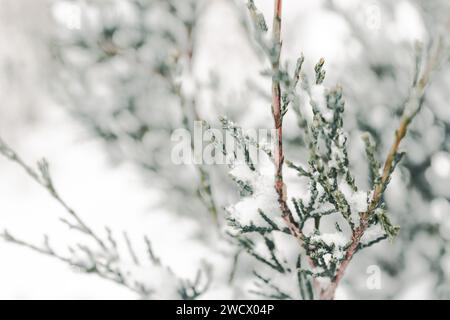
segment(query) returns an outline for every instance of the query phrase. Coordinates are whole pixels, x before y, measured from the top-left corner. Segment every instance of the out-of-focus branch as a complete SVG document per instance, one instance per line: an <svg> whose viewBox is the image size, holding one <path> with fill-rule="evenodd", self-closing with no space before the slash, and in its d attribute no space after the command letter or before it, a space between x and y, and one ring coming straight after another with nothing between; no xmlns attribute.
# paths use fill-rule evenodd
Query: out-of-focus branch
<svg viewBox="0 0 450 320"><path fill-rule="evenodd" d="M72 207L70 207L57 191L55 187L49 171L49 166L47 161L43 158L38 164L38 171L37 171L23 161L19 155L0 138L0 154L2 155L11 161L19 165L32 179L47 190L48 192L65 210L77 223L73 224L64 219L63 222L76 229L90 236L103 249L107 248L105 244L81 218Z"/></svg>
<svg viewBox="0 0 450 320"><path fill-rule="evenodd" d="M197 121L201 121L201 118L197 108L197 100L195 94L191 98L182 91L182 83L177 83L173 77L169 75L168 79L174 93L179 98L183 119L183 124L186 130L193 134L190 122L192 120ZM209 171L201 165L194 165L195 169L199 177L199 190L198 194L200 199L207 209L216 224L218 224L218 210L213 193L211 182L211 177ZM187 67L185 71L188 76L186 77L192 81L194 80L193 73L196 37L196 27L198 15L196 11L192 20L185 23L185 25L187 36L187 48L183 54L187 61ZM191 143L191 149L194 150L193 140ZM193 10L200 10L198 7Z"/></svg>
<svg viewBox="0 0 450 320"><path fill-rule="evenodd" d="M102 279L108 280L125 287L128 289L144 298L148 297L150 293L144 286L136 283L128 283L119 270L116 270L109 267L107 263L100 266L99 260L95 261L96 265L94 266L87 265L81 262L78 262L72 259L59 254L50 247L47 237L45 239L45 246L41 247L20 239L12 235L5 229L0 235L3 240L25 248L27 248L33 251L55 259L65 263L86 273L94 273ZM83 251L88 248L83 247Z"/></svg>
<svg viewBox="0 0 450 320"><path fill-rule="evenodd" d="M70 256L60 255L50 245L49 239L45 235L43 245L39 246L17 238L6 230L0 233L0 237L4 240L29 249L41 254L52 257L69 265L77 268L86 273L93 274L116 283L127 288L145 298L150 298L156 292L142 279L137 279L129 271L130 266L128 262L121 259L118 249L117 244L109 228L106 228L107 236L103 241L62 198L56 190L50 175L48 163L44 160L38 163L38 171L24 162L21 157L0 138L0 154L19 166L36 182L48 191L52 198L58 202L75 221L71 222L65 219L60 220L72 229L78 230L96 242L100 246L93 249L78 242L75 247L69 247ZM154 256L149 240L145 238L151 266L142 266L142 268L159 268L158 275L164 272L167 277L176 279L180 284L172 291L183 299L193 299L205 291L207 286L200 290L198 281L193 284L189 281L180 281L170 269L162 265L159 259ZM124 231L124 240L132 261L131 268L140 268L141 266L128 235ZM174 285L175 281L169 281L169 285ZM86 259L80 259L79 254L83 255Z"/></svg>

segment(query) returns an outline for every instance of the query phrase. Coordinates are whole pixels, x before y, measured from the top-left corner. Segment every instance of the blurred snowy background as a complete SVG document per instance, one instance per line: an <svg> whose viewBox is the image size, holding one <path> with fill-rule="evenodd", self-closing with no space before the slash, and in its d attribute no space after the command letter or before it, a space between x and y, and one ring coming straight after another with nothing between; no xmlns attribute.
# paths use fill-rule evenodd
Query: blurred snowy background
<svg viewBox="0 0 450 320"><path fill-rule="evenodd" d="M54 180L60 192L95 229L107 225L119 233L126 229L136 243L148 234L160 258L180 276L193 277L202 260L209 260L219 278L225 276L233 253L209 243L215 237L203 227L214 224L188 190L192 183L191 171L166 167L171 131L179 126L179 116L161 81L147 74L147 68L162 68L164 58L178 55L173 47L190 47L182 37L169 40L142 37L142 31L155 29L177 35L177 24L133 0L76 0L70 1L0 0L0 135L30 163L44 157L50 162ZM398 118L398 109L408 91L414 68L414 51L416 40L426 44L437 34L449 35L450 6L447 0L375 1L358 0L326 1L306 1L285 0L284 7L283 33L284 59L292 62L303 52L309 69L323 56L326 61L328 83L341 82L346 94L349 129L357 136L362 129L374 132L384 151L389 144ZM394 221L402 227L401 235L393 244L386 242L358 256L337 298L450 298L450 262L450 156L449 152L450 116L450 74L446 60L433 81L424 106L404 147L409 157L393 180L387 198ZM271 126L270 108L261 92L268 92L268 82L260 77L261 61L251 46L241 22L246 12L239 1L203 0L196 34L193 72L202 90L198 98L201 117L214 123L219 115L229 115L248 127ZM0 245L0 299L80 299L136 298L135 294L112 283L75 271L60 262L2 241ZM64 248L66 243L78 238L57 220L65 213L16 166L1 158L0 163L0 227L32 242L40 242L43 234L48 234L55 247ZM372 265L380 266L383 284L379 291L366 288L367 268ZM235 197L220 172L212 176L222 197L218 202L222 207ZM217 284L205 297L214 298L242 297L238 290ZM256 4L269 18L272 13L272 0L256 0ZM288 142L295 146L295 123L294 119L285 125ZM190 9L181 6L180 12L188 15Z"/></svg>

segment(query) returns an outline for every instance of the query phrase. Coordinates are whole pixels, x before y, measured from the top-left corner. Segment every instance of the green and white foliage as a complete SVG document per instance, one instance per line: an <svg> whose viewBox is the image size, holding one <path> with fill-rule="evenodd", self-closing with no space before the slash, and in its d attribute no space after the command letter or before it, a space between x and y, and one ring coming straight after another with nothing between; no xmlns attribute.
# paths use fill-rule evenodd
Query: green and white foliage
<svg viewBox="0 0 450 320"><path fill-rule="evenodd" d="M292 170L288 174L297 174L297 179L287 186L291 210L296 213L296 224L304 235L302 246L304 251L296 257L292 256L293 247L298 240L292 235L282 219L275 191L271 157L272 152L264 152L268 158L257 166L251 158L245 163L232 164L230 174L238 186L243 199L228 208L230 231L238 244L261 264L255 271L257 286L256 293L266 296L281 298L311 298L311 292L317 296L318 292L312 288L312 279L319 280L320 284L326 286L336 275L337 269L345 258L346 251L350 244L351 233L360 225L360 213L367 212L374 189L363 191L356 185L349 161L347 147L347 134L343 128L343 114L345 105L342 88L336 87L329 89L323 86L324 62L320 61L316 66L316 84L309 86L306 80L306 75L302 74L301 87L290 93L296 98L300 94L309 97L310 113L305 110L308 106L292 103L291 108L295 111L302 133L308 142L304 152L308 153L309 157L306 163L299 164L286 160L287 166ZM384 239L396 237L399 228L392 225L384 209L384 205L381 201L371 217L368 231L359 245L359 249L364 249ZM368 157L367 161L376 177L373 181L373 189L379 182L381 169L370 138L364 135ZM237 139L239 145L251 147L250 142L241 135L232 135ZM223 129L228 130L236 130L236 125L228 120L223 120ZM295 75L290 77L286 71L286 84L294 82ZM295 116L292 112L284 116ZM294 278L296 286L292 287Z"/></svg>
<svg viewBox="0 0 450 320"><path fill-rule="evenodd" d="M343 128L344 101L341 86L325 90L323 83L325 75L323 58L315 66L315 85L309 85L307 78L301 71L304 57L299 58L293 74L279 68L280 48L277 43L268 46L265 35L267 31L263 18L251 0L248 5L254 23L255 37L272 65L272 71L263 72L272 77L274 83L280 82L284 91L282 95L282 118L288 113L290 102L297 115L299 126L302 130L305 150L309 156L306 163L298 165L286 159L286 164L306 182L306 197L299 197L289 191L291 185L284 186L292 200L291 211L296 212L297 217L288 220L296 226L287 228L280 220L290 209L279 211L286 199L278 198L273 189L264 191L264 185L274 184L277 190L277 175L269 182L249 158L246 170L233 168L230 173L238 185L244 198L229 209L229 222L239 243L243 249L274 272L282 274L300 273L309 275L315 287L314 294L329 298L327 291L333 291L348 263L356 252L388 238L392 240L398 235L399 227L392 224L386 210L384 195L393 173L405 154L397 149L412 120L422 108L425 89L430 79L430 75L446 56L445 42L438 37L425 54L417 52L416 71L410 91L399 109L403 115L392 146L382 169L379 163L374 142L368 132L363 135L369 175L368 180L369 190L363 192L357 185L349 158L347 145L348 135ZM290 234L306 250L302 257L308 261L310 268L296 268L293 260L289 263L281 248L290 247L283 244L277 246L273 233ZM262 296L297 297L290 287L286 288L273 274L266 276L255 270L256 276L260 283L259 288L264 284L271 293L258 291ZM240 145L249 145L243 137L236 136ZM300 293L305 292L300 276L298 283ZM225 123L224 129L235 128L234 124ZM297 265L305 265L300 254ZM272 208L276 198L280 208ZM299 82L301 87L298 93L295 88ZM275 124L279 121L274 111ZM264 245L259 245L255 237Z"/></svg>
<svg viewBox="0 0 450 320"><path fill-rule="evenodd" d="M93 136L101 138L115 159L138 164L145 179L162 194L161 204L176 214L188 215L199 228L198 242L224 259L207 254L205 258L211 265L190 282L180 278L154 254L147 238L142 241L148 257L143 260L126 234L119 241L108 227L102 232L95 231L62 199L53 183L46 160L36 168L28 165L5 143L0 140L0 154L21 167L59 203L68 215L61 221L72 230L81 233L83 240L72 244L63 252L53 249L47 236L41 246L29 243L4 230L3 239L55 258L80 270L115 282L146 298L194 299L207 296L212 291L221 298L331 299L344 276L350 297L371 297L371 293L361 289L367 264L376 264L388 274L390 284L385 287L379 297L397 297L417 267L414 259L424 260L435 278L436 290L429 296L448 297L448 223L442 213L449 208L449 197L445 182L434 180L437 160L448 157L448 113L437 106L448 100L445 89L449 73L432 73L448 61L448 35L426 19L426 33L422 46L400 46L388 36L367 36L358 18L332 1L324 2L328 9L343 20L352 33L349 43L357 42L363 53L359 59L326 68L325 59L315 61L301 54L295 62L283 52L284 42L280 39L281 17L276 15L272 26L258 7L261 1L227 2L235 9L248 45L254 52L260 82L250 83L241 90L257 97L257 110L242 102L232 106L219 98L217 78L205 84L196 77L194 65L204 62L197 59L198 28L207 7L214 2L205 0L89 0L83 2L82 28L70 30L57 29L51 44L58 71L53 90L73 115L89 128ZM171 133L181 127L193 134L194 120L208 120L215 128L216 120L235 142L235 149L229 150L224 141L212 136L215 152L226 155L229 167L196 165L176 166L171 161ZM244 126L278 130L269 140L260 140L246 133ZM213 114L205 114L200 95L205 89L213 96ZM442 0L434 7L422 1L414 1L425 15L446 7ZM296 39L297 29L285 29L285 41ZM389 0L378 5L387 12L398 10ZM432 77L436 76L437 89L426 92ZM404 138L407 155L398 148ZM349 263L356 265L350 274L345 271ZM328 85L338 79L341 85ZM238 82L234 74L230 82Z"/></svg>
<svg viewBox="0 0 450 320"><path fill-rule="evenodd" d="M386 191L385 201L391 215L402 228L395 242L363 253L360 261L374 261L384 272L386 284L381 291L358 290L353 281L361 281L361 276L349 279L351 287L355 288L353 294L360 297L396 297L404 295L413 285L410 280L413 273L417 278L425 278L431 269L437 272L425 282L427 289L422 290L421 297L448 298L450 290L448 283L450 274L446 271L450 257L449 250L448 225L445 221L449 205L448 181L449 177L446 172L449 150L449 114L444 102L450 98L448 91L443 89L450 80L448 59L442 59L438 72L434 74L427 92L422 102L422 110L417 116L404 142L404 148L409 151L392 179L393 186ZM381 11L382 24L377 32L368 28L361 16L354 15L355 10L364 12L364 2L346 8L336 1L328 1L326 6L349 26L349 38L362 52L355 58L341 64L340 81L346 89L346 99L350 105L358 107L348 109L347 118L350 132L369 131L379 151L387 150L392 141L391 130L414 83L418 72L423 69L423 60L431 54L430 50L440 40L448 57L448 3L444 1L415 1L405 2L377 1L376 5ZM394 35L387 29L401 22L400 15L406 12L412 13L407 25L414 26L407 32ZM364 278L367 264L355 262L355 274L360 273Z"/></svg>

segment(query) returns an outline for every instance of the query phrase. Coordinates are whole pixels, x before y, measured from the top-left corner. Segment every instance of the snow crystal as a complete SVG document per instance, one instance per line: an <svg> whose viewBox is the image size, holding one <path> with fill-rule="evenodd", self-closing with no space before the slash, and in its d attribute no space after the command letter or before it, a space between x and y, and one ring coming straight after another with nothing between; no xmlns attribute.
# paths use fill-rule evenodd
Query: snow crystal
<svg viewBox="0 0 450 320"><path fill-rule="evenodd" d="M351 218L354 223L357 224L359 223L359 213L367 210L368 205L367 196L367 192L361 191L354 192L347 182L342 180L338 187L343 194L349 205L351 210Z"/></svg>
<svg viewBox="0 0 450 320"><path fill-rule="evenodd" d="M332 259L332 255L330 253L326 253L328 254L323 255L323 258L326 265L329 265Z"/></svg>
<svg viewBox="0 0 450 320"><path fill-rule="evenodd" d="M323 259L326 266L328 267L333 259L339 260L343 258L345 253L344 249L348 241L347 240L343 233L337 232L333 232L335 233L331 233L315 234L310 237L311 244L322 241L328 246L334 246L334 250L332 252L328 252L325 248L318 248L317 253L321 255Z"/></svg>
<svg viewBox="0 0 450 320"><path fill-rule="evenodd" d="M232 176L243 181L247 182L252 185L257 181L258 177L258 173L254 171L251 170L247 165L241 164L242 165L237 165L228 173Z"/></svg>
<svg viewBox="0 0 450 320"><path fill-rule="evenodd" d="M299 93L299 101L300 99L299 105L300 111L301 113L308 123L311 123L313 119L313 114L312 109L310 103L311 98L305 90L300 90Z"/></svg>
<svg viewBox="0 0 450 320"><path fill-rule="evenodd" d="M281 213L278 204L278 196L274 187L274 180L273 175L266 175L250 170L246 165L242 164L235 167L230 173L233 176L238 179L250 184L253 189L253 194L249 197L245 197L233 206L228 207L228 210L232 216L242 224L249 224L252 222L258 225L265 224L264 220L259 213L261 209L266 215L274 217L280 217Z"/></svg>
<svg viewBox="0 0 450 320"><path fill-rule="evenodd" d="M343 233L337 232L333 233L325 233L317 235L318 234L311 236L310 240L313 242L317 242L322 241L329 246L333 245L333 244L337 247L343 247L347 244L347 240Z"/></svg>
<svg viewBox="0 0 450 320"><path fill-rule="evenodd" d="M361 243L368 243L375 240L380 237L383 236L384 232L382 228L379 224L372 226L364 232L364 234L361 239Z"/></svg>
<svg viewBox="0 0 450 320"><path fill-rule="evenodd" d="M311 88L311 100L312 100L316 103L317 107L320 111L324 111L327 107L326 106L325 91L325 87L322 85L313 85Z"/></svg>
<svg viewBox="0 0 450 320"><path fill-rule="evenodd" d="M329 122L332 121L333 117L333 112L328 107L327 108L325 87L322 85L313 85L311 88L311 99L316 105L316 106L321 113L325 120Z"/></svg>

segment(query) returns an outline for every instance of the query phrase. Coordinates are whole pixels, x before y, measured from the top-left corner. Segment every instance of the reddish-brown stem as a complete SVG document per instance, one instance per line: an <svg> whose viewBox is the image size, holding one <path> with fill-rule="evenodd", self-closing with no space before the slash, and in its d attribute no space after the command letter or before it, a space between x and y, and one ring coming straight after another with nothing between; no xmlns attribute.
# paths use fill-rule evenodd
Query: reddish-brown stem
<svg viewBox="0 0 450 320"><path fill-rule="evenodd" d="M275 148L274 153L275 175L275 187L278 197L278 201L282 215L282 216L292 235L298 239L301 245L303 244L304 236L302 231L295 220L291 211L287 204L287 193L286 186L283 180L284 153L283 148L283 132L282 127L283 123L283 119L281 99L281 88L278 76L279 72L281 45L282 47L281 34L282 0L275 0L273 26L273 39L275 48L276 56L271 58L273 75L272 82L272 111L275 129ZM319 284L314 279L313 284L317 292L319 289ZM314 267L314 263L310 257L306 258L311 267Z"/></svg>
<svg viewBox="0 0 450 320"><path fill-rule="evenodd" d="M320 300L330 300L334 299L335 293L338 286L345 273L345 271L347 268L358 248L361 239L368 226L368 218L369 214L367 212L361 215L360 224L354 231L352 235L351 244L346 253L344 261L341 264L337 272L335 277L329 286L324 290L320 294Z"/></svg>
<svg viewBox="0 0 450 320"><path fill-rule="evenodd" d="M386 158L380 182L376 186L371 200L368 207L367 211L360 214L360 225L353 232L350 246L347 250L344 260L337 271L335 277L329 287L321 292L321 299L329 300L334 298L336 290L350 262L357 251L362 237L369 226L369 218L377 208L390 179L393 167L395 163L395 158L398 153L400 143L407 133L408 127L414 117L420 109L420 102L424 96L426 87L429 82L431 73L435 69L442 57L443 48L441 39L438 39L437 45L433 53L428 60L421 77L413 89L410 97L408 103L410 103L415 100L415 110L407 110L408 105L405 106L404 114L402 118L399 126L395 133L395 138Z"/></svg>
<svg viewBox="0 0 450 320"><path fill-rule="evenodd" d="M283 137L282 124L281 99L281 92L279 80L276 78L279 71L279 61L280 57L279 53L281 48L281 0L275 0L273 27L273 36L274 46L277 47L277 57L271 57L272 61L272 67L274 75L272 82L272 111L276 133L275 134L275 150L274 154L275 166L275 189L278 195L279 199L278 199L283 216L289 215L289 209L286 203L285 186L283 180L283 171L284 157L282 135Z"/></svg>
<svg viewBox="0 0 450 320"><path fill-rule="evenodd" d="M394 163L395 157L398 152L400 143L405 136L411 119L407 117L403 117L398 129L396 130L395 139L386 158L380 183L376 185L371 201L366 212L360 214L360 225L353 231L350 245L346 252L345 259L341 264L332 282L328 288L321 292L321 299L326 300L334 299L335 294L337 287L342 279L347 268L358 248L362 237L369 226L369 218L378 206L384 190L388 184Z"/></svg>
<svg viewBox="0 0 450 320"><path fill-rule="evenodd" d="M274 153L275 175L275 187L278 197L278 201L282 214L283 218L293 235L300 239L303 238L302 232L298 227L293 217L292 213L287 204L286 187L283 180L283 168L284 162L282 121L281 98L281 92L280 83L278 77L280 60L281 42L281 28L282 6L282 0L275 0L274 3L273 34L273 42L276 49L275 51L276 57L271 57L273 74L272 85L272 111L275 129L275 148Z"/></svg>

